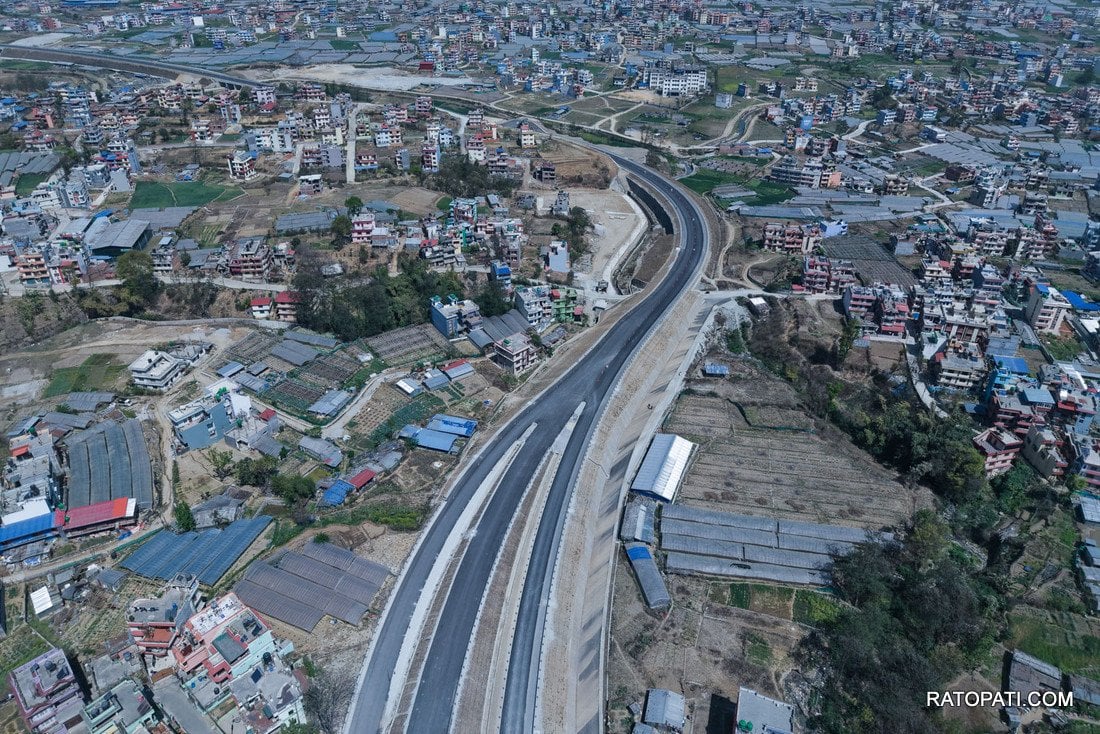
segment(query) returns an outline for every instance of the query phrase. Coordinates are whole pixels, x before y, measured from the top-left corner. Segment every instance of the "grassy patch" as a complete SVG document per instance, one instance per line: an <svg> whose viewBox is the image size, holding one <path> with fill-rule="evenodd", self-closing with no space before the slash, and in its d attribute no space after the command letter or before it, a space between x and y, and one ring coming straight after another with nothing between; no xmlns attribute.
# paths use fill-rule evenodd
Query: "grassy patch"
<svg viewBox="0 0 1100 734"><path fill-rule="evenodd" d="M224 133L218 137L218 142L235 142L241 139L242 135L239 133Z"/></svg>
<svg viewBox="0 0 1100 734"><path fill-rule="evenodd" d="M443 212L449 212L453 200L452 197L446 196L442 196L436 203L436 208Z"/></svg>
<svg viewBox="0 0 1100 734"><path fill-rule="evenodd" d="M78 367L61 368L53 371L50 382L43 397L52 397L78 391L114 390L120 376L126 368L124 365L113 363L109 354L92 354Z"/></svg>
<svg viewBox="0 0 1100 734"><path fill-rule="evenodd" d="M1079 626L1073 623L1079 619L1087 628L1087 618L1069 614L1056 614L1054 621L1045 615L1023 611L1014 613L1010 618L1010 643L1005 643L1008 648L1016 647L1042 660L1058 667L1067 673L1080 673L1095 676L1100 669L1100 636L1073 629Z"/></svg>
<svg viewBox="0 0 1100 734"><path fill-rule="evenodd" d="M795 592L793 607L793 617L794 621L811 626L815 626L835 620L840 613L840 606L831 598L816 592L800 589Z"/></svg>
<svg viewBox="0 0 1100 734"><path fill-rule="evenodd" d="M1057 361L1070 361L1083 352L1083 348L1079 341L1073 337L1062 337L1050 335L1044 335L1041 339L1049 354Z"/></svg>
<svg viewBox="0 0 1100 734"><path fill-rule="evenodd" d="M757 665L764 667L768 666L772 659L772 651L770 645L762 637L752 632L748 632L745 637L745 656L751 662Z"/></svg>
<svg viewBox="0 0 1100 734"><path fill-rule="evenodd" d="M199 181L166 183L146 181L141 181L136 184L130 204L131 208L162 208L176 206L200 207L217 200L229 200L244 193L240 188L209 184Z"/></svg>
<svg viewBox="0 0 1100 734"><path fill-rule="evenodd" d="M21 197L29 196L38 185L43 182L49 177L49 173L34 173L32 174L22 174L17 178L15 189L16 196Z"/></svg>
<svg viewBox="0 0 1100 734"><path fill-rule="evenodd" d="M633 142L619 137L586 130L579 130L576 134L585 141L595 144L603 144L615 147L639 147L639 144Z"/></svg>
<svg viewBox="0 0 1100 734"><path fill-rule="evenodd" d="M728 584L728 596L723 597L712 594L712 598L717 598L732 607L750 610L783 619L792 619L791 606L794 590L790 588L761 584L736 582Z"/></svg>
<svg viewBox="0 0 1100 734"><path fill-rule="evenodd" d="M719 186L730 185L738 185L754 192L755 196L748 200L746 204L762 206L774 204L790 199L795 195L793 190L776 182L749 177L742 173L733 173L708 169L699 169L691 176L681 179L681 183L696 192L704 195L709 193Z"/></svg>
<svg viewBox="0 0 1100 734"><path fill-rule="evenodd" d="M359 45L357 42L345 39L331 39L329 42L334 51L357 51L361 50Z"/></svg>
<svg viewBox="0 0 1100 734"><path fill-rule="evenodd" d="M7 638L0 642L0 687L0 691L8 691L8 673L44 653L50 649L50 645L28 625L20 624L16 629L12 630Z"/></svg>
<svg viewBox="0 0 1100 734"><path fill-rule="evenodd" d="M370 434L368 442L371 448L376 447L387 440L405 425L422 421L435 412L444 408L446 404L443 400L429 393L423 393L396 411Z"/></svg>

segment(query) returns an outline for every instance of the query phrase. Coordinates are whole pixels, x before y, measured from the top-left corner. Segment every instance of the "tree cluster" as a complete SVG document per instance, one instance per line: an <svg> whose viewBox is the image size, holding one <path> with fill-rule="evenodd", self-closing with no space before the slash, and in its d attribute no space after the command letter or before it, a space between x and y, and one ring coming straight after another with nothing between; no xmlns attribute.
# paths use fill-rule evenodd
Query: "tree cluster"
<svg viewBox="0 0 1100 734"><path fill-rule="evenodd" d="M314 330L333 333L343 340L348 341L408 325L422 323L430 318L430 300L432 296L446 298L450 293L463 298L464 290L461 279L454 273L438 273L430 269L424 260L403 254L399 263L400 274L392 277L384 266L376 269L367 283L349 286L321 276L318 269L307 263L301 264L294 285L302 297L298 313L299 322Z"/></svg>
<svg viewBox="0 0 1100 734"><path fill-rule="evenodd" d="M512 194L517 183L505 177L489 175L488 167L471 162L463 155L451 155L443 158L440 164L439 172L428 179L427 183L430 188L443 192L453 197L470 198L481 196L488 192L493 192L507 196Z"/></svg>
<svg viewBox="0 0 1100 734"><path fill-rule="evenodd" d="M834 620L826 622L804 642L800 652L806 665L822 668L826 682L819 692L817 712L810 724L814 731L841 734L904 734L940 730L937 713L925 708L925 691L942 690L961 668L978 664L991 645L1000 607L992 589L953 553L946 526L930 510L917 513L903 543L866 545L835 563L832 580L839 596L848 604Z"/></svg>

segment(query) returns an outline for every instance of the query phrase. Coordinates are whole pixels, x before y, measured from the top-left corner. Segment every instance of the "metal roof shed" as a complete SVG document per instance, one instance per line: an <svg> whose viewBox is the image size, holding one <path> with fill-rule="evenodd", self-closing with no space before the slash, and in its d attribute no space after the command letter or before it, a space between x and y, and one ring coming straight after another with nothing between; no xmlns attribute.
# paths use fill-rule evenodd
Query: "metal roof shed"
<svg viewBox="0 0 1100 734"><path fill-rule="evenodd" d="M231 361L216 371L217 375L222 378L229 378L244 370L244 365L235 361Z"/></svg>
<svg viewBox="0 0 1100 734"><path fill-rule="evenodd" d="M427 429L469 438L476 430L478 423L476 420L464 418L443 414L437 414L432 416Z"/></svg>
<svg viewBox="0 0 1100 734"><path fill-rule="evenodd" d="M686 472L691 455L695 447L693 443L673 434L657 434L653 440L632 485L631 490L664 502L672 501Z"/></svg>
<svg viewBox="0 0 1100 734"><path fill-rule="evenodd" d="M686 703L683 695L664 689L650 689L647 693L643 718L643 722L652 726L681 731L684 727L686 720Z"/></svg>
<svg viewBox="0 0 1100 734"><path fill-rule="evenodd" d="M454 451L454 444L459 436L430 429L422 429L416 435L417 447L426 448L451 453Z"/></svg>
<svg viewBox="0 0 1100 734"><path fill-rule="evenodd" d="M627 543L625 547L627 555L639 584L648 607L652 609L661 609L666 608L670 605L671 601L667 588L648 547L639 543Z"/></svg>
<svg viewBox="0 0 1100 734"><path fill-rule="evenodd" d="M751 730L759 732L792 732L794 711L792 706L783 702L761 695L753 690L741 687L739 691L737 706L737 720L751 725Z"/></svg>

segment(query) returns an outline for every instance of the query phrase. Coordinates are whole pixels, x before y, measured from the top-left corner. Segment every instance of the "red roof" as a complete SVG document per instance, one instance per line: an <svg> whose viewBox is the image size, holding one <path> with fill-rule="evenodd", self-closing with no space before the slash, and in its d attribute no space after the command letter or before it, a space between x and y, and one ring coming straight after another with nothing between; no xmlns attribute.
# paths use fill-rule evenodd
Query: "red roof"
<svg viewBox="0 0 1100 734"><path fill-rule="evenodd" d="M55 511L55 525L73 529L87 527L103 523L127 519L135 516L127 514L127 509L132 500L125 498L120 498L98 503L88 506Z"/></svg>
<svg viewBox="0 0 1100 734"><path fill-rule="evenodd" d="M574 315L579 316L584 314L584 310L582 306L576 306L573 311Z"/></svg>
<svg viewBox="0 0 1100 734"><path fill-rule="evenodd" d="M258 417L265 422L269 420L276 415L276 411L272 408L267 408L261 412Z"/></svg>
<svg viewBox="0 0 1100 734"><path fill-rule="evenodd" d="M264 306L270 306L273 300L269 297L256 297L251 300L251 307Z"/></svg>
<svg viewBox="0 0 1100 734"><path fill-rule="evenodd" d="M30 444L23 444L12 449L11 454L14 457L18 457L24 455L30 451Z"/></svg>
<svg viewBox="0 0 1100 734"><path fill-rule="evenodd" d="M283 291L276 294L275 299L275 303L298 303L300 299L298 292L288 291Z"/></svg>
<svg viewBox="0 0 1100 734"><path fill-rule="evenodd" d="M442 370L445 371L468 363L468 360L464 358L461 358L445 364L442 368Z"/></svg>
<svg viewBox="0 0 1100 734"><path fill-rule="evenodd" d="M357 489L360 489L372 480L377 475L371 469L365 469L346 480L346 481Z"/></svg>

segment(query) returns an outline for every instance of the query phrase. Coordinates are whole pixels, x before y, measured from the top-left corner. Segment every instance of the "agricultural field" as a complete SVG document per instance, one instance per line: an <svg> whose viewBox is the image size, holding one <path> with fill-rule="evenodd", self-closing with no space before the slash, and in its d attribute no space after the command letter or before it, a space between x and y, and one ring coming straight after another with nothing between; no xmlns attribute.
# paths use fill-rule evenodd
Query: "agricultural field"
<svg viewBox="0 0 1100 734"><path fill-rule="evenodd" d="M38 185L43 182L49 177L49 173L35 173L33 174L20 174L16 180L15 191L17 197L24 197L29 196Z"/></svg>
<svg viewBox="0 0 1100 734"><path fill-rule="evenodd" d="M55 369L50 376L50 380L43 397L53 397L79 391L112 391L119 388L120 379L126 372L126 366L114 362L110 354L93 354L78 366Z"/></svg>
<svg viewBox="0 0 1100 734"><path fill-rule="evenodd" d="M676 601L665 619L649 615L642 605L629 565L623 561L617 564L614 582L615 603L612 624L612 643L608 663L608 732L625 734L631 730L632 720L626 706L643 698L646 687L663 687L682 692L688 700L688 711L697 732L730 732L735 721L730 719L739 686L745 685L771 697L786 698L780 671L791 668L794 649L811 628L790 622L796 594L807 593L788 588L757 585L746 594L731 594L730 586L692 577L670 577L670 592Z"/></svg>
<svg viewBox="0 0 1100 734"><path fill-rule="evenodd" d="M131 208L162 208L178 206L201 207L213 202L232 199L245 193L239 188L206 183L201 181L164 183L152 181L138 181L130 201Z"/></svg>
<svg viewBox="0 0 1100 734"><path fill-rule="evenodd" d="M916 510L917 495L896 482L893 477L840 437L820 435L814 421L801 409L791 388L752 363L734 359L729 379L692 379L663 429L686 437L701 445L682 486L680 500L685 504L731 512L814 522L828 522L879 529L895 525Z"/></svg>

